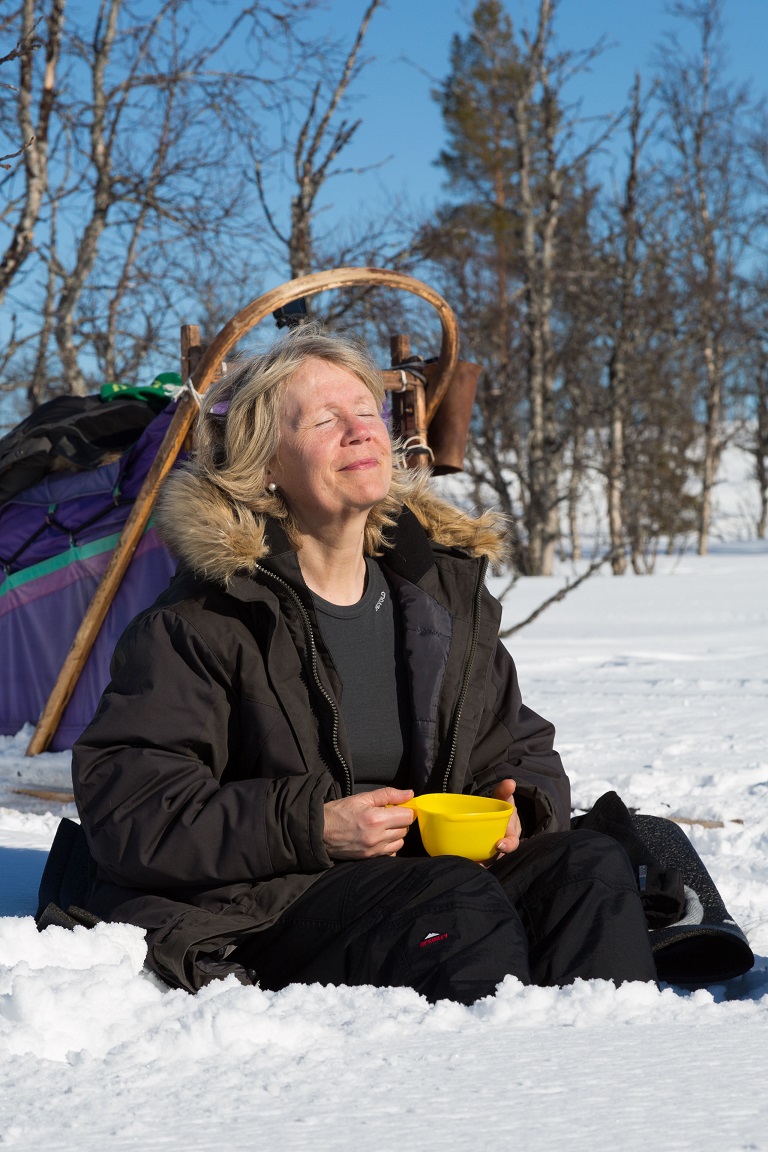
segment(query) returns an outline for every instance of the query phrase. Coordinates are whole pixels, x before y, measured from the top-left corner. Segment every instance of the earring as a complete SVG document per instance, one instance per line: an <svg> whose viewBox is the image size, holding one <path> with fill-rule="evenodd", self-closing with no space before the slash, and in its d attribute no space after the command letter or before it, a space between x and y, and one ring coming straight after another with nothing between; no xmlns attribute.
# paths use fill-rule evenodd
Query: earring
<svg viewBox="0 0 768 1152"><path fill-rule="evenodd" d="M267 486L269 492L274 494L277 490L277 484L273 482L270 482Z"/></svg>

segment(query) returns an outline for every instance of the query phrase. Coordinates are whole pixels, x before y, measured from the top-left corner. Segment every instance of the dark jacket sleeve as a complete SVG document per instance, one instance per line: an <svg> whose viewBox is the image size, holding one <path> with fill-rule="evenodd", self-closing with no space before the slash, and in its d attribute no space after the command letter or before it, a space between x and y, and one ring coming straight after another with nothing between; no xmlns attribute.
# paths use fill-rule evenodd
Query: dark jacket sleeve
<svg viewBox="0 0 768 1152"><path fill-rule="evenodd" d="M487 687L486 705L470 759L470 768L473 774L475 790L489 795L496 783L512 777L516 782L515 801L525 836L565 830L570 827L570 786L559 755L553 748L555 730L553 725L523 704L514 663L504 645L498 641Z"/></svg>
<svg viewBox="0 0 768 1152"><path fill-rule="evenodd" d="M76 801L93 855L103 872L117 884L138 888L167 888L209 886L264 879L289 872L315 872L331 866L323 844L323 803L335 795L333 780L328 772L279 775L274 769L268 776L220 782L228 763L230 734L236 730L238 702L228 676L214 654L190 624L171 609L148 612L132 624L118 645L112 667L113 678L103 696L96 716L73 750L73 778Z"/></svg>

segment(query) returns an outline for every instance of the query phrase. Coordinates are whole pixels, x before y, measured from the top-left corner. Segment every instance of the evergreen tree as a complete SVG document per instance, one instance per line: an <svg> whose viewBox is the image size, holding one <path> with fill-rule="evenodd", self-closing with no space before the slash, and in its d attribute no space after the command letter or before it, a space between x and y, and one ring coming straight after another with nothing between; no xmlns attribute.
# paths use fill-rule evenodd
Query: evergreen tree
<svg viewBox="0 0 768 1152"><path fill-rule="evenodd" d="M558 540L563 463L569 434L566 424L577 410L564 389L562 350L574 337L572 308L581 289L578 267L563 263L581 252L591 196L586 163L590 149L564 159L572 128L562 110L562 89L575 58L551 52L553 2L540 0L536 30L518 35L500 0L479 0L466 35L453 38L450 74L437 91L449 141L437 160L446 173L450 200L423 239L424 250L436 263L447 290L460 309L463 333L473 356L484 365L469 463L479 484L490 484L502 508L513 517L518 536L514 559L522 573L550 574ZM582 327L579 338L584 350L591 340Z"/></svg>

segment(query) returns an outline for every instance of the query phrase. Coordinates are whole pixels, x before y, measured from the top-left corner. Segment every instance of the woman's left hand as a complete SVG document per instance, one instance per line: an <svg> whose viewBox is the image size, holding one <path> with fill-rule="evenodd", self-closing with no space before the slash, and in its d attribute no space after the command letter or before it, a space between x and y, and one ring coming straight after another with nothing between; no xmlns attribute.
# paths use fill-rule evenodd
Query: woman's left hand
<svg viewBox="0 0 768 1152"><path fill-rule="evenodd" d="M513 852L519 847L522 830L516 807L511 815L504 838L497 843L497 852L501 855ZM514 803L514 794L516 787L516 782L512 779L505 779L497 784L493 792L494 798Z"/></svg>

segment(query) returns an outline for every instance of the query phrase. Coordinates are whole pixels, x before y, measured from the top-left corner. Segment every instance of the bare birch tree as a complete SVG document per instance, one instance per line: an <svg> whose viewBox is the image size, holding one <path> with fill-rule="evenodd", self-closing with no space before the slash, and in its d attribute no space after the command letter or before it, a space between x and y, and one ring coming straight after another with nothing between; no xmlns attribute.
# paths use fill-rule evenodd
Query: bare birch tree
<svg viewBox="0 0 768 1152"><path fill-rule="evenodd" d="M353 42L329 80L327 56L324 61L324 74L314 82L294 139L281 142L280 153L290 151L293 189L290 199L290 217L287 227L282 226L266 192L263 163L255 156L253 169L260 202L272 234L286 260L291 279L306 275L316 269L316 239L315 228L318 197L329 179L340 173L334 166L357 132L362 122L360 118L350 120L344 115L349 89L364 65L360 55L371 20L384 0L368 0Z"/></svg>
<svg viewBox="0 0 768 1152"><path fill-rule="evenodd" d="M704 417L702 422L701 491L698 529L698 554L707 554L711 526L713 493L725 440L724 417L728 371L728 331L733 319L737 272L744 240L744 210L747 204L745 139L743 118L748 106L746 93L727 84L723 77L722 42L722 0L680 0L671 7L672 14L692 24L698 34L698 47L694 55L687 54L676 37L661 52L660 93L668 124L668 139L674 150L674 162L665 169L671 196L678 206L679 234L676 255L680 273L686 284L687 307L684 322L688 339L701 368Z"/></svg>
<svg viewBox="0 0 768 1152"><path fill-rule="evenodd" d="M758 496L760 509L756 526L758 539L765 539L768 526L768 354L764 353L759 362L756 393L757 405L754 452L755 458L755 471L758 488Z"/></svg>
<svg viewBox="0 0 768 1152"><path fill-rule="evenodd" d="M525 282L524 296L529 347L528 366L528 390L530 413L529 448L529 498L527 522L529 565L531 573L551 575L559 533L559 506L558 481L560 462L554 398L557 365L552 334L552 318L556 240L562 197L562 174L558 160L556 143L560 114L552 83L548 48L552 33L553 0L540 0L537 26L533 38L525 37L527 50L519 88L510 110L516 129L523 261ZM533 104L535 89L541 85L540 106L544 169L539 196L534 196Z"/></svg>
<svg viewBox="0 0 768 1152"><path fill-rule="evenodd" d="M639 327L638 306L640 255L640 226L638 196L641 154L655 125L645 127L643 121L645 109L641 94L641 83L639 73L635 79L630 98L628 163L620 210L621 228L616 273L618 284L616 312L610 337L607 395L608 457L606 468L607 509L612 568L615 575L623 575L627 567L623 496L625 481L625 438L627 417L629 360L639 349Z"/></svg>
<svg viewBox="0 0 768 1152"><path fill-rule="evenodd" d="M3 168L10 169L9 161L20 155L23 168L23 188L11 211L15 218L10 237L0 260L0 307L4 300L9 286L32 251L36 226L48 185L48 161L49 133L60 50L65 6L65 0L51 0L47 15L37 11L35 0L23 0L19 41L15 48L5 56L2 62L18 59L19 67L18 86L15 90L16 121L18 125L20 145L16 152L3 157ZM42 76L37 84L35 73L35 53L43 56ZM44 32L37 32L41 24Z"/></svg>
<svg viewBox="0 0 768 1152"><path fill-rule="evenodd" d="M753 474L757 485L758 511L754 526L758 539L765 539L768 528L768 308L766 304L766 282L764 269L757 269L745 292L745 304L743 314L743 336L746 346L741 376L740 400L743 415L738 441L739 446L753 458Z"/></svg>

